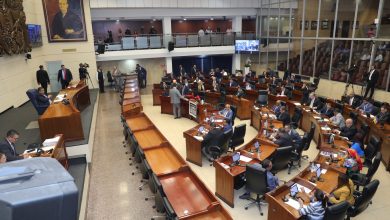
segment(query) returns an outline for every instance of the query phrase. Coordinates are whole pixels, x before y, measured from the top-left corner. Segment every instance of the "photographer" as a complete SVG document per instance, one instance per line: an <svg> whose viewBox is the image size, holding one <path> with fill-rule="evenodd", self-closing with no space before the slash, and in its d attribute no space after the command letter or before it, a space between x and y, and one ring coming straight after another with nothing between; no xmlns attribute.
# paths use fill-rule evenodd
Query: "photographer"
<svg viewBox="0 0 390 220"><path fill-rule="evenodd" d="M79 66L79 76L80 80L85 80L87 79L87 75L89 74L86 68L90 67L89 66L89 65L85 63L85 64L80 63Z"/></svg>

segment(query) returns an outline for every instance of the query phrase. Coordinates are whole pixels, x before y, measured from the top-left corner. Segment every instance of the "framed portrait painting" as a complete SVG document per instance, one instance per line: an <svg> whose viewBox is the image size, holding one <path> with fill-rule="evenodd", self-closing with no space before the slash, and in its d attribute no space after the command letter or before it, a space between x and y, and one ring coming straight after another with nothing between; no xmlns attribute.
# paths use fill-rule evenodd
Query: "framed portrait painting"
<svg viewBox="0 0 390 220"><path fill-rule="evenodd" d="M83 4L83 0L43 0L43 5L44 13L48 37L48 42L65 42L86 41L87 37Z"/></svg>

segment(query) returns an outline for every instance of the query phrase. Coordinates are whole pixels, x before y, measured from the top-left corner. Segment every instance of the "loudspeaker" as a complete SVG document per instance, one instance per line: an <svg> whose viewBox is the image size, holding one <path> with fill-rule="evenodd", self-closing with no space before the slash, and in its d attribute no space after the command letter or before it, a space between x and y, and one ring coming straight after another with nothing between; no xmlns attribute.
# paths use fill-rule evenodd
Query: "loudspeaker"
<svg viewBox="0 0 390 220"><path fill-rule="evenodd" d="M104 54L105 52L105 44L99 44L96 52L99 54Z"/></svg>
<svg viewBox="0 0 390 220"><path fill-rule="evenodd" d="M174 50L174 42L170 41L168 44L168 50L169 52Z"/></svg>

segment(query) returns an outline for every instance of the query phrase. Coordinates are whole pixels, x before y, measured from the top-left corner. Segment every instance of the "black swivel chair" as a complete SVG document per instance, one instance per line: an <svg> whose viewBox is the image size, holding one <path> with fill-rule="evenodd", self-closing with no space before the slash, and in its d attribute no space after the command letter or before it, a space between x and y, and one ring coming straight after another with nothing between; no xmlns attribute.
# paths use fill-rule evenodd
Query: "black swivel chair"
<svg viewBox="0 0 390 220"><path fill-rule="evenodd" d="M263 199L265 194L268 192L267 183L267 178L266 169L263 168L259 165L252 164L246 166L246 170L245 174L246 180L246 191L252 193L256 193L256 199L249 199L253 201L249 204L245 206L245 210L247 210L250 206L255 205L259 208L260 214L260 215L264 215L263 214L261 207L261 199Z"/></svg>
<svg viewBox="0 0 390 220"><path fill-rule="evenodd" d="M165 195L162 185L160 181L157 176L153 173L152 174L150 178L150 179L156 190L155 200L155 204L154 207L155 207L157 212L162 213L160 212L164 212L163 198Z"/></svg>
<svg viewBox="0 0 390 220"><path fill-rule="evenodd" d="M42 115L48 107L50 105L39 105L37 102L37 98L39 94L37 89L30 89L26 91L26 93L31 102L36 110L38 114L38 115Z"/></svg>
<svg viewBox="0 0 390 220"><path fill-rule="evenodd" d="M235 147L240 145L244 143L244 139L246 132L246 124L242 124L234 127L234 131L232 137L229 142L229 148L233 149L231 150L234 151L235 151Z"/></svg>
<svg viewBox="0 0 390 220"><path fill-rule="evenodd" d="M142 160L145 159L145 155L143 150L142 148L138 146L138 142L136 146L135 145L136 149L135 150L134 161L139 164L142 163ZM132 175L136 174L134 173L139 173L139 171L137 172L132 172ZM136 166L136 169L140 168L138 167L140 166Z"/></svg>
<svg viewBox="0 0 390 220"><path fill-rule="evenodd" d="M363 136L362 139L364 144L365 142L366 144L366 140L370 131L370 129L369 125L365 122L361 122L361 127L360 125L361 132Z"/></svg>
<svg viewBox="0 0 390 220"><path fill-rule="evenodd" d="M358 113L357 112L351 111L349 115L349 116L354 122L355 124L357 121L358 117Z"/></svg>
<svg viewBox="0 0 390 220"><path fill-rule="evenodd" d="M312 140L313 140L315 129L315 124L313 123L311 123L311 127L309 132L308 135L308 139L306 145L304 147L303 151L307 151L309 148ZM303 154L302 159L308 160L308 155L304 155Z"/></svg>
<svg viewBox="0 0 390 220"><path fill-rule="evenodd" d="M137 189L142 190L143 187L148 184L149 176L149 175L152 171L150 166L147 160L145 159L143 159L139 169L141 174L142 174L142 178L140 182L143 183L137 187L139 188Z"/></svg>
<svg viewBox="0 0 390 220"><path fill-rule="evenodd" d="M381 140L377 137L372 135L369 139L368 143L365 149L364 148L364 153L365 157L364 166L370 167L371 165L372 160L376 155L379 150L379 149L381 145Z"/></svg>
<svg viewBox="0 0 390 220"><path fill-rule="evenodd" d="M209 154L210 154L213 160L212 161L210 157L209 160L211 162L216 159L220 157L220 156L228 151L228 148L230 140L233 134L233 132L231 129L225 132L224 133L218 141L217 144L218 142L217 146L210 146L209 150ZM209 165L212 166L212 163Z"/></svg>
<svg viewBox="0 0 390 220"><path fill-rule="evenodd" d="M345 220L346 214L347 216L347 211L350 206L350 204L346 201L344 201L337 204L330 206L328 206L325 210L325 214L323 220Z"/></svg>
<svg viewBox="0 0 390 220"><path fill-rule="evenodd" d="M377 152L377 153L371 164L372 164L367 171L367 173L365 174L359 173L355 173L351 175L351 178L357 188L358 190L360 186L366 186L371 180L373 176L376 172L380 164L381 158L382 160L382 156L381 152Z"/></svg>
<svg viewBox="0 0 390 220"><path fill-rule="evenodd" d="M350 220L350 217L354 217L356 216L365 210L371 203L372 199L376 192L379 185L379 180L373 180L373 181L366 185L361 193L357 191L356 190L355 201L354 205L349 208L347 212L347 220Z"/></svg>
<svg viewBox="0 0 390 220"><path fill-rule="evenodd" d="M233 113L231 121L232 127L234 124L234 123L237 113L237 107L235 105L231 105L230 107Z"/></svg>
<svg viewBox="0 0 390 220"><path fill-rule="evenodd" d="M258 92L258 96L257 103L262 106L266 106L268 103L268 91L266 90L259 90Z"/></svg>
<svg viewBox="0 0 390 220"><path fill-rule="evenodd" d="M287 146L285 147L280 147L276 148L276 150L271 160L273 165L272 168L272 172L275 173L289 166L290 162L292 156L293 146Z"/></svg>
<svg viewBox="0 0 390 220"><path fill-rule="evenodd" d="M302 114L302 109L299 108L295 108L293 116L291 118L291 124L294 129L297 129L299 126L300 121L302 117L303 113Z"/></svg>
<svg viewBox="0 0 390 220"><path fill-rule="evenodd" d="M301 162L303 149L307 146L308 139L308 135L309 134L305 133L302 138L302 141L300 145L296 146L295 150L293 150L292 155L290 161L288 172L290 175L292 168L301 167Z"/></svg>

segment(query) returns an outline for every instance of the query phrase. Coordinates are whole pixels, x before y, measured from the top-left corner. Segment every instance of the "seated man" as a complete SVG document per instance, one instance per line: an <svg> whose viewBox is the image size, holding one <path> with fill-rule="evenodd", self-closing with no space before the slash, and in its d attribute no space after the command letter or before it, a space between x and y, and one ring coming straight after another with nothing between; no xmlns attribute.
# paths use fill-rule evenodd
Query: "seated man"
<svg viewBox="0 0 390 220"><path fill-rule="evenodd" d="M330 103L326 103L326 105L321 109L320 113L330 118L333 117L334 113Z"/></svg>
<svg viewBox="0 0 390 220"><path fill-rule="evenodd" d="M223 132L230 131L228 130L233 130L233 128L231 124L229 119L224 119L223 124Z"/></svg>
<svg viewBox="0 0 390 220"><path fill-rule="evenodd" d="M388 112L388 108L387 104L385 104L381 106L380 114L379 112L377 116L376 114L376 119L377 123L384 124L388 122L390 117L390 113Z"/></svg>
<svg viewBox="0 0 390 220"><path fill-rule="evenodd" d="M212 158L209 153L209 148L213 146L217 146L217 145L219 141L221 137L222 138L224 131L223 133L223 129L217 128L215 124L211 122L210 126L211 126L210 130L203 138L203 140L201 144L203 153L208 159L212 159Z"/></svg>
<svg viewBox="0 0 390 220"><path fill-rule="evenodd" d="M364 99L362 104L358 107L356 109L360 111L361 114L365 114L367 113L371 114L374 108L373 104L370 103L370 101L369 103L367 99Z"/></svg>
<svg viewBox="0 0 390 220"><path fill-rule="evenodd" d="M302 139L298 132L293 128L292 128L290 124L288 124L284 126L286 132L291 138L293 142L294 146L298 146L302 144Z"/></svg>
<svg viewBox="0 0 390 220"><path fill-rule="evenodd" d="M334 131L334 133L341 135L339 136L347 137L351 141L357 132L357 130L354 124L353 125L353 120L350 118L348 118L345 123L346 124L345 127L341 128L340 130L336 129L332 130Z"/></svg>
<svg viewBox="0 0 390 220"><path fill-rule="evenodd" d="M262 161L261 165L259 164L257 165L261 166L266 169L267 181L267 185L268 191L272 191L273 190L279 186L279 181L278 177L271 172L272 168L272 162L268 159L266 159ZM241 199L249 199L250 197L250 193L248 192L246 192L242 195L238 197Z"/></svg>
<svg viewBox="0 0 390 220"><path fill-rule="evenodd" d="M19 133L15 130L12 129L8 131L5 138L0 143L0 153L2 153L6 156L7 162L17 160L23 159L28 157L28 155L26 154L20 155L17 153L14 145L19 138Z"/></svg>
<svg viewBox="0 0 390 220"><path fill-rule="evenodd" d="M232 122L233 112L231 109L229 104L226 104L224 109L220 111L219 110L219 114L225 118L225 119L229 119L230 123Z"/></svg>
<svg viewBox="0 0 390 220"><path fill-rule="evenodd" d="M290 123L290 116L288 112L287 111L285 106L282 106L280 109L280 114L277 118L277 120L281 121L283 122L283 126L284 126Z"/></svg>
<svg viewBox="0 0 390 220"><path fill-rule="evenodd" d="M246 90L250 90L254 89L252 85L248 82L246 82L245 90L246 88Z"/></svg>
<svg viewBox="0 0 390 220"><path fill-rule="evenodd" d="M287 96L289 100L290 99L292 98L292 93L290 89L287 89L283 84L281 87L281 91L279 95L282 96Z"/></svg>
<svg viewBox="0 0 390 220"><path fill-rule="evenodd" d="M238 91L237 89L236 97L240 98L244 96L245 94L245 93L239 85L238 87Z"/></svg>
<svg viewBox="0 0 390 220"><path fill-rule="evenodd" d="M353 107L351 108L357 108L359 106L360 102L358 98L356 98L354 92L351 92L347 98L348 104L349 105Z"/></svg>
<svg viewBox="0 0 390 220"><path fill-rule="evenodd" d="M273 137L273 142L279 146L280 147L293 146L293 142L291 136L287 134L286 130L283 128L279 128L277 133L275 137L274 139Z"/></svg>
<svg viewBox="0 0 390 220"><path fill-rule="evenodd" d="M39 87L38 90L38 95L36 99L38 106L44 106L48 107L51 103L52 101L50 100L51 96L52 95L46 95L43 87Z"/></svg>
<svg viewBox="0 0 390 220"><path fill-rule="evenodd" d="M334 116L330 118L330 122L334 125L339 126L337 127L341 128L345 127L345 120L343 116L340 111L340 109L336 108L334 111Z"/></svg>
<svg viewBox="0 0 390 220"><path fill-rule="evenodd" d="M278 118L279 114L280 116L280 110L282 106L281 104L281 100L277 100L276 103L277 104L272 107L272 110Z"/></svg>
<svg viewBox="0 0 390 220"><path fill-rule="evenodd" d="M236 87L239 85L231 78L230 77L229 83L229 87Z"/></svg>
<svg viewBox="0 0 390 220"><path fill-rule="evenodd" d="M319 100L314 92L310 93L308 101L307 100L306 105L313 109L317 109L317 108L321 103L321 101Z"/></svg>

